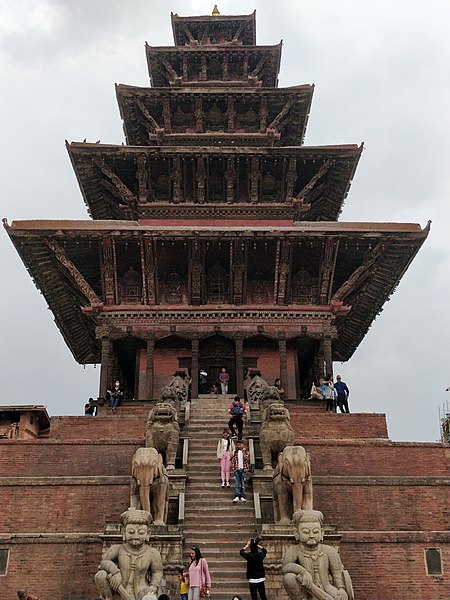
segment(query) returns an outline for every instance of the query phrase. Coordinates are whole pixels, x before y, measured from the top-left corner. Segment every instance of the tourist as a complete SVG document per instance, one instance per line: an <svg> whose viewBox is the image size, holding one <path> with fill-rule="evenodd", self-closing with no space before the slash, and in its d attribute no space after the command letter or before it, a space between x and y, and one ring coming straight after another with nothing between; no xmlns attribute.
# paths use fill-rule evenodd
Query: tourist
<svg viewBox="0 0 450 600"><path fill-rule="evenodd" d="M38 600L40 599L36 596L31 594L28 594L26 590L19 590L17 593L19 600Z"/></svg>
<svg viewBox="0 0 450 600"><path fill-rule="evenodd" d="M180 596L179 595L180 600L188 600L189 579L187 573L183 568L179 568L178 573L178 578L180 586L179 590Z"/></svg>
<svg viewBox="0 0 450 600"><path fill-rule="evenodd" d="M84 415L87 416L94 416L96 415L97 407L91 403L95 402L94 401L93 398L89 398L89 402L85 404L84 409Z"/></svg>
<svg viewBox="0 0 450 600"><path fill-rule="evenodd" d="M200 549L196 546L192 546L190 553L191 561L189 567L189 571L188 575L189 579L189 585L188 600L198 600L202 597L205 597L211 589L211 580L207 562L202 556Z"/></svg>
<svg viewBox="0 0 450 600"><path fill-rule="evenodd" d="M228 413L231 417L229 421L228 425L233 437L236 437L235 425L238 431L237 436L240 441L243 436L243 420L246 413L246 408L244 404L240 400L239 396L235 396L229 408Z"/></svg>
<svg viewBox="0 0 450 600"><path fill-rule="evenodd" d="M201 369L199 373L199 393L202 394L206 394L208 390L207 386L208 380L208 373L203 369Z"/></svg>
<svg viewBox="0 0 450 600"><path fill-rule="evenodd" d="M309 400L324 400L324 381L321 377L317 386L314 381L312 385L310 394L309 398L306 399Z"/></svg>
<svg viewBox="0 0 450 600"><path fill-rule="evenodd" d="M234 594L231 600L242 600L242 597L241 596L236 594L235 596Z"/></svg>
<svg viewBox="0 0 450 600"><path fill-rule="evenodd" d="M284 398L284 391L282 382L280 378L276 378L274 384L274 386L277 390L280 396L280 399L283 400Z"/></svg>
<svg viewBox="0 0 450 600"><path fill-rule="evenodd" d="M170 600L170 598L167 594L163 593L158 596L158 600Z"/></svg>
<svg viewBox="0 0 450 600"><path fill-rule="evenodd" d="M233 469L235 478L235 497L233 500L235 503L239 501L246 502L245 495L245 481L246 473L249 469L249 455L241 438L236 443L236 448L231 460L231 465Z"/></svg>
<svg viewBox="0 0 450 600"><path fill-rule="evenodd" d="M326 378L324 385L319 388L323 390L325 401L326 399L326 411L334 411L336 406L336 400L332 374L328 374Z"/></svg>
<svg viewBox="0 0 450 600"><path fill-rule="evenodd" d="M244 547L240 550L240 554L247 562L246 576L248 580L251 597L252 600L257 600L259 592L260 600L267 600L264 581L265 581L265 571L263 563L265 557L267 553L266 549L259 545L257 539L250 539Z"/></svg>
<svg viewBox="0 0 450 600"><path fill-rule="evenodd" d="M230 438L228 430L224 428L222 437L219 441L217 447L217 457L220 464L221 470L221 483L222 487L230 487L229 478L230 480L230 470L231 458L234 453L235 449L234 442Z"/></svg>
<svg viewBox="0 0 450 600"><path fill-rule="evenodd" d="M336 384L335 382L334 386L337 396L336 401L341 413L349 413L348 401L349 393L349 389L346 384L341 380L341 376L337 374L336 380Z"/></svg>
<svg viewBox="0 0 450 600"><path fill-rule="evenodd" d="M221 388L221 394L223 395L227 395L228 393L228 386L230 377L228 372L227 371L226 367L222 367L221 371L219 375L219 381Z"/></svg>
<svg viewBox="0 0 450 600"><path fill-rule="evenodd" d="M342 563L337 550L333 547L322 543L323 535L323 513L313 510L302 510L294 513L292 521L296 530L296 537L298 543L288 547L283 557L281 573L283 577L283 584L288 595L291 600L309 600L313 598L323 598L325 592L332 598L336 600L348 600L348 595L346 590Z"/></svg>
<svg viewBox="0 0 450 600"><path fill-rule="evenodd" d="M111 408L114 412L117 407L118 407L120 402L124 395L122 390L120 384L119 380L116 380L114 386L113 390L108 390L109 394L110 394Z"/></svg>

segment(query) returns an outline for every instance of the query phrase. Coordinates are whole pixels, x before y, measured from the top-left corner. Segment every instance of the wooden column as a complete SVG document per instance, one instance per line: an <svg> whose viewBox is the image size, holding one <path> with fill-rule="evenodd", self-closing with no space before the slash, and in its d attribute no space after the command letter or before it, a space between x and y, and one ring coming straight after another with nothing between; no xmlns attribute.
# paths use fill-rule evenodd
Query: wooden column
<svg viewBox="0 0 450 600"><path fill-rule="evenodd" d="M241 399L244 397L243 378L243 337L240 336L235 339L235 358L236 362L235 366L236 386L236 390L237 394Z"/></svg>
<svg viewBox="0 0 450 600"><path fill-rule="evenodd" d="M329 375L329 374L333 375L332 351L332 343L330 337L325 337L322 342L323 344L323 354L325 365L325 375Z"/></svg>
<svg viewBox="0 0 450 600"><path fill-rule="evenodd" d="M112 345L109 337L102 337L101 342L101 370L100 375L99 394L99 398L106 399L106 394L108 387L108 385L112 385L112 381L110 384L111 375L110 370L110 356L112 349Z"/></svg>
<svg viewBox="0 0 450 600"><path fill-rule="evenodd" d="M287 370L287 360L286 339L279 339L278 343L279 347L280 365L280 377L282 381L283 385L284 393L284 398L288 399L288 393Z"/></svg>
<svg viewBox="0 0 450 600"><path fill-rule="evenodd" d="M154 352L155 342L152 337L147 337L147 344L146 355L147 353L145 384L145 395L147 400L153 400L154 388Z"/></svg>
<svg viewBox="0 0 450 600"><path fill-rule="evenodd" d="M198 398L198 391L199 369L199 339L192 339L191 342L191 396L193 399Z"/></svg>

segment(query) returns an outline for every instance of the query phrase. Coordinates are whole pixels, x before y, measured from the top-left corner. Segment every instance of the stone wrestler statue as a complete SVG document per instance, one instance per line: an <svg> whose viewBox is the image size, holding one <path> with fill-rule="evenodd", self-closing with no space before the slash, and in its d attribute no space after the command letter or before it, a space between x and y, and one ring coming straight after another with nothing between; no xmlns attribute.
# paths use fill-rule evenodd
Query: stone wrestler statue
<svg viewBox="0 0 450 600"><path fill-rule="evenodd" d="M148 512L140 510L128 510L121 514L123 529L123 543L113 545L105 551L95 577L95 582L103 600L156 600L159 586L163 573L162 557L158 551L147 544L151 517Z"/></svg>
<svg viewBox="0 0 450 600"><path fill-rule="evenodd" d="M337 551L334 547L323 544L323 516L321 512L313 510L301 510L294 513L293 522L297 532L298 544L289 546L283 558L282 566L283 584L288 595L291 600L353 600L353 593L350 578L344 569Z"/></svg>

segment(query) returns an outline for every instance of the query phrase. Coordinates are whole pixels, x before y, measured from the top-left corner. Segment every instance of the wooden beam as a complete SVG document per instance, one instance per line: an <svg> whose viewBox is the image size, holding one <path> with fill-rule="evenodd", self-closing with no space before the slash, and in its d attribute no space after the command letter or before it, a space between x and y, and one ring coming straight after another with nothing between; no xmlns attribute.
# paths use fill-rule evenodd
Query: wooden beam
<svg viewBox="0 0 450 600"><path fill-rule="evenodd" d="M232 39L230 43L233 44L235 44L239 42L239 38L240 39L244 29L244 27L246 23L243 21L235 34Z"/></svg>
<svg viewBox="0 0 450 600"><path fill-rule="evenodd" d="M110 237L104 237L102 240L102 250L101 254L102 260L102 277L104 300L106 305L110 306L116 304L115 291L115 274L112 241Z"/></svg>
<svg viewBox="0 0 450 600"><path fill-rule="evenodd" d="M250 180L250 201L253 203L257 203L259 198L259 191L260 169L260 162L259 157L255 156L251 157Z"/></svg>
<svg viewBox="0 0 450 600"><path fill-rule="evenodd" d="M282 109L276 116L273 120L268 127L270 129L277 129L279 125L282 120L289 112L296 101L296 98L292 96L288 100L284 105Z"/></svg>
<svg viewBox="0 0 450 600"><path fill-rule="evenodd" d="M145 281L146 301L149 305L153 305L157 304L157 274L156 255L153 240L146 238L143 239L144 261L144 271L145 279L143 279L143 284Z"/></svg>
<svg viewBox="0 0 450 600"><path fill-rule="evenodd" d="M334 275L337 256L339 245L339 240L336 241L332 238L327 238L324 245L321 262L320 285L320 292L319 301L321 305L327 305L330 299Z"/></svg>
<svg viewBox="0 0 450 600"><path fill-rule="evenodd" d="M103 303L83 276L73 263L66 255L64 250L55 240L47 239L43 242L53 253L58 262L63 266L66 273L75 285L81 292L93 307L99 307L103 305Z"/></svg>
<svg viewBox="0 0 450 600"><path fill-rule="evenodd" d="M334 164L334 162L332 159L328 159L325 163L324 162L317 172L309 181L300 191L295 198L298 200L305 200L307 195L313 190L317 183L329 170Z"/></svg>
<svg viewBox="0 0 450 600"><path fill-rule="evenodd" d="M226 180L227 188L227 203L233 203L234 199L234 195L236 174L236 164L234 156L229 156L227 160Z"/></svg>
<svg viewBox="0 0 450 600"><path fill-rule="evenodd" d="M259 129L261 133L265 132L267 128L268 105L267 98L267 96L263 95L261 98L260 108L259 113Z"/></svg>
<svg viewBox="0 0 450 600"><path fill-rule="evenodd" d="M206 172L205 159L201 156L199 156L196 161L196 167L197 201L199 203L204 203L205 199Z"/></svg>
<svg viewBox="0 0 450 600"><path fill-rule="evenodd" d="M161 61L167 72L169 81L171 84L175 84L177 81L181 81L182 77L178 74L166 58L162 58Z"/></svg>
<svg viewBox="0 0 450 600"><path fill-rule="evenodd" d="M257 64L254 70L251 72L250 77L255 78L258 76L264 66L264 65L266 61L266 55L264 54L260 59Z"/></svg>
<svg viewBox="0 0 450 600"><path fill-rule="evenodd" d="M194 45L198 44L198 42L193 36L187 25L183 23L181 23L182 30L183 30L187 37L189 42L189 45Z"/></svg>
<svg viewBox="0 0 450 600"><path fill-rule="evenodd" d="M368 254L363 262L341 286L332 297L331 302L338 302L343 301L348 294L355 288L360 286L371 273L372 267L390 245L390 241L380 241Z"/></svg>
<svg viewBox="0 0 450 600"><path fill-rule="evenodd" d="M287 303L288 300L287 293L290 276L292 258L291 245L289 241L283 240L280 247L280 256L278 272L278 291L276 300L276 304L282 305Z"/></svg>
<svg viewBox="0 0 450 600"><path fill-rule="evenodd" d="M168 96L164 96L163 99L163 113L164 129L166 133L170 134L172 130L171 129L171 117L170 100Z"/></svg>
<svg viewBox="0 0 450 600"><path fill-rule="evenodd" d="M100 180L104 187L125 204L129 205L129 206L136 202L136 196L110 168L100 159L94 158L93 163L98 167L102 174L109 179L109 182L104 180Z"/></svg>
<svg viewBox="0 0 450 600"><path fill-rule="evenodd" d="M203 106L202 97L197 95L195 98L194 103L195 125L195 129L196 133L202 133L204 128L203 119Z"/></svg>
<svg viewBox="0 0 450 600"><path fill-rule="evenodd" d="M237 240L230 244L230 264L232 276L232 300L234 304L239 305L244 304L244 296L247 256L245 242L240 240Z"/></svg>
<svg viewBox="0 0 450 600"><path fill-rule="evenodd" d="M133 101L136 107L139 109L140 113L144 120L149 126L148 130L153 132L158 129L161 129L161 127L153 117L148 110L140 98L136 96L133 96Z"/></svg>
<svg viewBox="0 0 450 600"><path fill-rule="evenodd" d="M175 155L173 159L172 177L173 191L173 202L178 203L182 200L182 192L181 187L182 179L181 160L181 156Z"/></svg>
<svg viewBox="0 0 450 600"><path fill-rule="evenodd" d="M233 133L235 130L235 116L236 116L234 100L234 95L230 94L228 97L227 115L228 121L227 129L228 129L227 133Z"/></svg>
<svg viewBox="0 0 450 600"><path fill-rule="evenodd" d="M285 202L291 202L293 196L293 192L295 184L297 177L297 158L294 156L290 156L289 161L288 170L286 179L286 183Z"/></svg>
<svg viewBox="0 0 450 600"><path fill-rule="evenodd" d="M139 154L136 159L137 169L138 191L138 200L139 204L144 204L148 202L148 172L146 164L146 154Z"/></svg>

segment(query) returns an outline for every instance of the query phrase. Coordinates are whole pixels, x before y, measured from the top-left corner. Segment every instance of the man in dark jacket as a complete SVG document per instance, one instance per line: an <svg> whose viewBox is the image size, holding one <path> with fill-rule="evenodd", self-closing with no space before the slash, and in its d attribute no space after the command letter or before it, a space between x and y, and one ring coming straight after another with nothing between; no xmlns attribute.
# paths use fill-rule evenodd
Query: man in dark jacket
<svg viewBox="0 0 450 600"><path fill-rule="evenodd" d="M260 600L267 600L264 581L265 581L265 571L263 563L267 550L258 544L258 540L252 539L240 550L240 554L247 562L246 576L249 582L249 587L252 600L257 600L258 594L259 593Z"/></svg>
<svg viewBox="0 0 450 600"><path fill-rule="evenodd" d="M341 376L337 374L336 382L334 385L335 392L336 390L337 397L336 401L341 413L349 413L348 401L349 393L349 389L345 383L341 381Z"/></svg>

